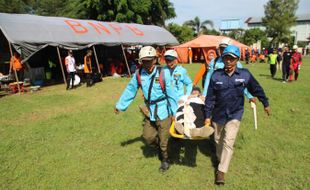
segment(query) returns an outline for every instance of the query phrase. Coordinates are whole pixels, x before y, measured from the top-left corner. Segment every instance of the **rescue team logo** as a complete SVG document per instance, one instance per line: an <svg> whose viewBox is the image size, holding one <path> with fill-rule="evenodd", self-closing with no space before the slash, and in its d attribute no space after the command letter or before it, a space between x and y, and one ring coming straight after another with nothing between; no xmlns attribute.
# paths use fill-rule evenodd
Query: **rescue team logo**
<svg viewBox="0 0 310 190"><path fill-rule="evenodd" d="M111 23L99 22L93 22L87 21L87 22L82 24L82 23L76 20L71 19L69 20L67 19L63 21L77 34L85 34L89 33L89 30L94 30L99 34L106 33L104 34L110 35L114 32L120 35L123 33L127 33L129 31L124 29L129 29L130 33L131 31L133 35L140 36L144 36L144 32L132 25L128 24Z"/></svg>
<svg viewBox="0 0 310 190"><path fill-rule="evenodd" d="M222 82L216 82L217 85L222 85L224 83Z"/></svg>
<svg viewBox="0 0 310 190"><path fill-rule="evenodd" d="M235 79L235 82L239 82L242 83L246 80L244 79Z"/></svg>

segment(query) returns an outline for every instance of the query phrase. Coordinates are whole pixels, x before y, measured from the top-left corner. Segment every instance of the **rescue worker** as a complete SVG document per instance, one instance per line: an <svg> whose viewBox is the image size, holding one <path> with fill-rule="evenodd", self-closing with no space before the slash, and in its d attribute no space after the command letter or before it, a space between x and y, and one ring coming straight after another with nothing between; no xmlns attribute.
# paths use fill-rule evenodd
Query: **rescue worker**
<svg viewBox="0 0 310 190"><path fill-rule="evenodd" d="M75 74L76 70L75 57L74 59L72 50L70 50L68 51L68 55L65 59L65 61L66 69L68 74L67 81L67 89L66 87L67 91L69 89L73 89L74 85ZM70 84L71 80L72 82L70 86Z"/></svg>
<svg viewBox="0 0 310 190"><path fill-rule="evenodd" d="M210 62L208 70L205 81L204 88L202 95L205 96L207 95L207 92L210 80L212 75L215 70L224 68L224 65L221 54L222 55L224 50L227 46L231 44L231 40L229 38L225 38L220 42L219 46L219 50L220 56ZM244 94L250 101L254 102L256 101L254 97L250 94L246 88L245 87ZM237 67L239 68L243 68L242 64L238 61L237 63Z"/></svg>
<svg viewBox="0 0 310 190"><path fill-rule="evenodd" d="M194 80L193 81L193 86L197 86L198 83L201 78L202 78L202 86L204 86L205 82L205 76L206 76L210 61L211 62L215 57L216 59L216 51L212 49L211 49L209 50L208 50L207 54L207 58L205 62L206 63L202 63L199 70L195 76Z"/></svg>
<svg viewBox="0 0 310 190"><path fill-rule="evenodd" d="M189 63L192 64L192 60L193 54L191 47L189 47L188 50Z"/></svg>
<svg viewBox="0 0 310 190"><path fill-rule="evenodd" d="M243 94L245 88L248 88L249 92L257 97L263 104L265 112L269 115L270 111L268 100L263 89L250 72L246 69L239 68L236 66L240 57L240 51L238 47L233 45L229 45L225 49L222 55L222 58L225 65L224 69L219 69L214 72L210 80L210 83L205 103L205 125L209 125L212 117L212 125L215 130L214 135L214 139L216 147L216 155L218 160L218 164L215 179L216 184L225 184L224 174L227 173L230 161L232 157L234 143L237 135L244 110L244 98Z"/></svg>
<svg viewBox="0 0 310 190"><path fill-rule="evenodd" d="M24 80L24 75L23 66L21 62L21 59L18 53L14 51L13 56L10 61L10 66L9 73L11 74L12 71L16 72L18 79L15 80L22 81Z"/></svg>
<svg viewBox="0 0 310 190"><path fill-rule="evenodd" d="M174 50L167 50L164 55L165 61L167 65L164 67L165 73L165 80L170 80L170 83L173 90L176 95L176 103L182 96L186 95L190 95L193 87L192 82L190 78L187 73L187 70L180 65L178 65L178 59L177 61L178 56L176 51ZM186 88L186 94L185 92L184 85Z"/></svg>
<svg viewBox="0 0 310 190"><path fill-rule="evenodd" d="M291 58L291 62L290 71L289 81L293 81L293 75L294 75L294 79L297 80L299 75L300 66L302 65L302 57L301 53L298 52L298 47L299 46L295 45L293 47L293 53ZM295 75L293 74L295 73Z"/></svg>
<svg viewBox="0 0 310 190"><path fill-rule="evenodd" d="M268 55L268 62L270 65L270 69L271 77L274 78L276 73L277 68L276 67L277 61L277 57L278 55L276 49L273 49L272 53Z"/></svg>
<svg viewBox="0 0 310 190"><path fill-rule="evenodd" d="M165 90L162 89L159 79L161 72L165 72L155 65L157 61L156 50L150 46L144 46L139 53L139 61L142 66L140 70L135 73L117 103L114 111L117 115L121 111L125 111L134 99L140 86L142 90L145 102L149 111L149 118L145 117L143 127L143 137L148 145L159 150L159 157L161 160L161 164L159 169L162 173L169 169L168 154L167 150L168 146L169 133L169 129L175 116L175 111L177 108L177 102L175 102L174 92L170 85L170 80L165 80Z"/></svg>
<svg viewBox="0 0 310 190"><path fill-rule="evenodd" d="M92 83L92 51L90 50L88 50L86 55L84 57L84 72L86 76L86 87L91 87Z"/></svg>
<svg viewBox="0 0 310 190"><path fill-rule="evenodd" d="M290 68L291 62L291 57L292 55L290 51L289 53L288 47L285 47L284 50L283 54L282 69L282 79L283 83L286 83L288 80Z"/></svg>

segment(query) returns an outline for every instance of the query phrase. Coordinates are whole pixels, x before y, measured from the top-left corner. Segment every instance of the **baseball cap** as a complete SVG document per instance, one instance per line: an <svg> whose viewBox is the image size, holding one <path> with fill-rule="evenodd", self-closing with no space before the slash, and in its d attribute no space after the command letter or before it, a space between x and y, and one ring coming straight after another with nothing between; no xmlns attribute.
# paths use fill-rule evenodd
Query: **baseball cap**
<svg viewBox="0 0 310 190"><path fill-rule="evenodd" d="M226 47L231 44L231 39L229 38L223 38L220 43L219 46L220 47Z"/></svg>
<svg viewBox="0 0 310 190"><path fill-rule="evenodd" d="M167 50L164 55L165 59L169 61L171 61L178 58L177 52L174 50Z"/></svg>

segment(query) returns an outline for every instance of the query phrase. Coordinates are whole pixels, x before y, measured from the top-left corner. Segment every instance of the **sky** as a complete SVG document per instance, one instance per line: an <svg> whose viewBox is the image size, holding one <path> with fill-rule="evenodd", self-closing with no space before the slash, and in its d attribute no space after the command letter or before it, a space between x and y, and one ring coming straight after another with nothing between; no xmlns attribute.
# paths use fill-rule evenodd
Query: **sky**
<svg viewBox="0 0 310 190"><path fill-rule="evenodd" d="M176 18L168 20L167 23L173 22L179 24L183 24L185 21L194 19L195 15L199 17L201 21L210 20L214 22L214 27L218 29L221 20L235 18L240 19L245 21L248 17L264 17L264 6L269 0L169 0L173 3L177 16ZM299 7L297 10L296 15L301 14L310 14L310 0L299 0Z"/></svg>

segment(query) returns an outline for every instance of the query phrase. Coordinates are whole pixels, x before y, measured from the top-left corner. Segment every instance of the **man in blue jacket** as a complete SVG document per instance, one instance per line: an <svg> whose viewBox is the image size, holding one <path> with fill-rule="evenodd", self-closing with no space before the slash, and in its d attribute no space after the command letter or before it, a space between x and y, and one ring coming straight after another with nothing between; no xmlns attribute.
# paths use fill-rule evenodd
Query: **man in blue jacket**
<svg viewBox="0 0 310 190"><path fill-rule="evenodd" d="M178 56L176 51L174 50L167 50L164 55L166 64L168 64L164 67L165 73L165 80L170 80L171 87L172 87L176 95L176 101L178 101L182 96L191 94L193 86L192 81L188 75L186 69L184 68L180 65L178 65L178 59L177 61ZM185 91L184 86L185 88L186 86L186 94Z"/></svg>
<svg viewBox="0 0 310 190"><path fill-rule="evenodd" d="M146 46L141 49L139 53L139 61L142 67L139 71L135 73L117 103L116 102L115 113L117 114L121 111L125 111L136 96L139 87L141 87L144 97L145 103L149 111L149 118L145 118L143 128L143 137L148 145L155 148L159 148L159 155L161 160L160 171L163 172L167 171L169 168L167 146L168 148L169 129L176 112L177 106L172 88L170 86L170 82L166 80L165 89L162 89L159 78L160 74L159 68L155 65L157 57L156 56L156 50L150 46Z"/></svg>
<svg viewBox="0 0 310 190"><path fill-rule="evenodd" d="M265 94L263 89L252 75L247 69L241 69L236 66L240 57L240 52L239 48L233 45L229 45L225 49L222 56L225 67L214 72L211 78L205 103L205 124L210 124L212 118L212 125L215 129L214 136L216 147L216 155L219 162L216 175L216 184L224 184L224 175L228 170L229 164L232 157L235 139L237 135L244 110L244 89L247 88L251 94L257 97L263 104L265 112L269 115L270 109L268 99Z"/></svg>
<svg viewBox="0 0 310 190"><path fill-rule="evenodd" d="M205 96L207 95L207 92L210 81L210 79L214 71L218 69L222 69L224 68L224 64L222 59L222 55L224 50L227 46L231 44L231 39L229 38L225 38L220 42L219 47L219 49L220 57L217 58L212 60L209 65L209 67L206 76L204 85L204 89L202 95ZM255 99L248 91L246 87L243 94L251 101L255 102ZM239 68L243 68L242 64L238 61L237 63L237 67Z"/></svg>

